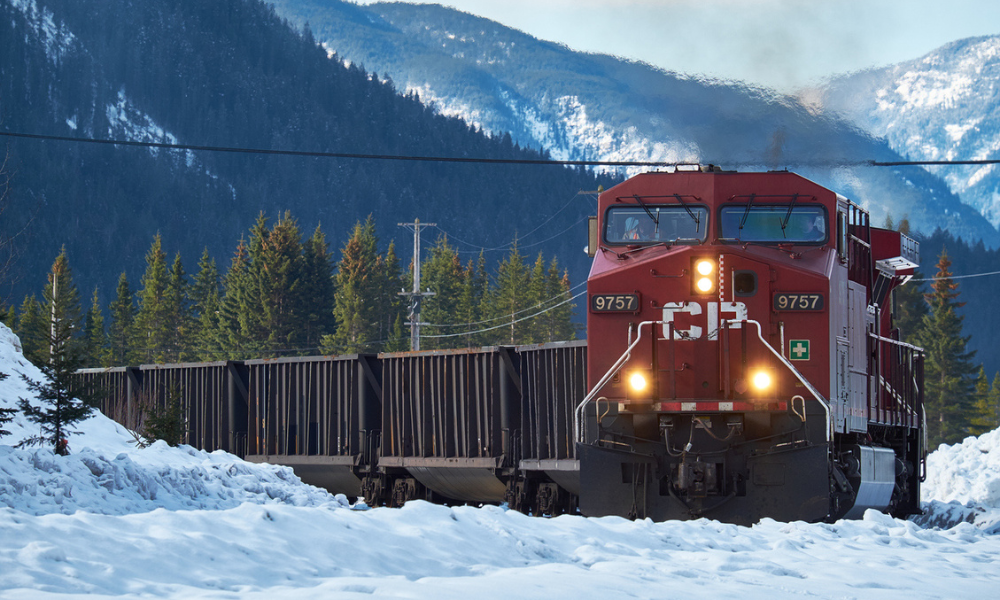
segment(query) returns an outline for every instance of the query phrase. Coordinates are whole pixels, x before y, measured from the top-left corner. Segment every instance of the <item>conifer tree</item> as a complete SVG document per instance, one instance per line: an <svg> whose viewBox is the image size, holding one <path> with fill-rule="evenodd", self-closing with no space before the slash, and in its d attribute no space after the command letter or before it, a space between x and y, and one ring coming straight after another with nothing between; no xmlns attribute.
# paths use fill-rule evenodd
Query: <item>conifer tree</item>
<svg viewBox="0 0 1000 600"><path fill-rule="evenodd" d="M198 264L198 272L193 281L189 293L190 299L195 316L199 317L204 311L204 307L210 296L214 295L217 299L220 295L220 275L215 260L210 255L206 246Z"/></svg>
<svg viewBox="0 0 1000 600"><path fill-rule="evenodd" d="M304 263L301 234L295 221L287 211L261 241L262 245L258 256L253 256L252 272L258 282L255 288L260 295L259 304L260 308L259 321L262 335L266 333L265 355L272 356L290 351L296 352L304 342L305 289Z"/></svg>
<svg viewBox="0 0 1000 600"><path fill-rule="evenodd" d="M971 420L969 433L977 436L995 429L1000 425L1000 406L998 402L1000 398L1000 390L998 386L1000 382L1000 371L995 375L992 388L986 375L984 367L980 366L979 372L976 383L974 415Z"/></svg>
<svg viewBox="0 0 1000 600"><path fill-rule="evenodd" d="M334 332L335 322L333 317L334 295L333 267L328 245L319 224L313 234L303 245L303 273L302 294L304 301L302 321L303 331L303 345L311 351L318 350L322 337Z"/></svg>
<svg viewBox="0 0 1000 600"><path fill-rule="evenodd" d="M141 288L138 293L138 309L135 321L135 330L134 347L144 363L162 363L167 361L170 355L170 345L172 338L171 310L167 297L169 279L166 262L166 255L162 248L161 236L157 234L151 247L146 256L147 267L141 281Z"/></svg>
<svg viewBox="0 0 1000 600"><path fill-rule="evenodd" d="M268 352L270 333L269 329L265 326L264 301L267 291L260 286L266 284L265 255L270 234L267 224L267 218L262 211L251 228L247 249L245 271L236 282L238 286L235 291L239 302L238 320L242 339L242 351L245 357L258 357L269 356Z"/></svg>
<svg viewBox="0 0 1000 600"><path fill-rule="evenodd" d="M21 446L50 444L57 454L68 454L68 449L66 441L75 424L88 417L94 407L93 395L82 388L79 379L73 375L83 364L85 346L81 338L79 297L72 279L72 275L64 249L53 265L45 295L49 308L50 319L49 352L46 360L36 365L45 377L39 382L22 375L28 387L35 394L36 402L20 397L18 407L28 420L40 425L40 433L21 441Z"/></svg>
<svg viewBox="0 0 1000 600"><path fill-rule="evenodd" d="M92 298L92 303L85 316L84 332L85 352L85 365L92 367L104 367L109 366L109 354L108 337L104 325L104 319L98 289L95 288Z"/></svg>
<svg viewBox="0 0 1000 600"><path fill-rule="evenodd" d="M193 333L190 340L192 354L197 360L206 361L217 360L213 353L214 347L213 343L219 327L219 312L221 300L220 277L214 258L210 257L206 246L199 262L199 269L190 288L190 298L192 305Z"/></svg>
<svg viewBox="0 0 1000 600"><path fill-rule="evenodd" d="M377 250L377 238L374 231L374 223L370 215L364 224L357 222L350 238L342 249L342 257L338 264L335 280L335 298L334 313L337 323L337 333L323 337L322 352L330 354L343 353L377 352L385 341L379 338L379 298L384 292L384 279L379 277L380 262Z"/></svg>
<svg viewBox="0 0 1000 600"><path fill-rule="evenodd" d="M957 443L967 434L975 400L975 368L971 362L975 352L965 349L970 337L961 335L963 318L955 311L965 303L957 302L958 285L952 281L947 251L943 250L938 263L938 271L931 286L932 290L927 298L930 306L930 312L924 319L921 341L926 351L925 370L925 408L929 440L933 448L942 443Z"/></svg>
<svg viewBox="0 0 1000 600"><path fill-rule="evenodd" d="M549 303L547 273L543 253L539 252L530 274L527 292L528 306L523 316L536 315L525 322L525 329L522 339L522 343L538 343L547 337L545 333L547 316L544 310L552 305Z"/></svg>
<svg viewBox="0 0 1000 600"><path fill-rule="evenodd" d="M0 438L6 435L10 435L11 432L3 429L3 426L12 421L18 409L13 408L0 408ZM4 381L8 376L6 373L0 372L0 382Z"/></svg>
<svg viewBox="0 0 1000 600"><path fill-rule="evenodd" d="M49 318L42 305L34 295L25 297L20 309L20 314L13 331L19 336L22 346L22 350L24 357L34 364L39 364L47 359L48 352Z"/></svg>
<svg viewBox="0 0 1000 600"><path fill-rule="evenodd" d="M550 263L546 281L547 283L545 296L548 301L548 310L544 313L542 322L544 325L540 342L566 341L576 339L576 328L572 321L573 315L573 306L571 300L569 275L567 271L560 272L557 260L554 257Z"/></svg>
<svg viewBox="0 0 1000 600"><path fill-rule="evenodd" d="M463 284L464 274L458 255L448 243L447 236L443 235L438 238L421 268L421 287L432 291L435 294L424 299L421 311L421 321L431 324L421 329L422 334L428 336L426 340L421 339L421 349L452 348L455 344L454 337L430 337L454 334L457 330L450 326L459 322L457 318Z"/></svg>
<svg viewBox="0 0 1000 600"><path fill-rule="evenodd" d="M463 342L455 345L463 345L470 348L488 344L487 337L491 332L474 333L488 328L484 303L490 287L486 266L485 254L481 251L475 263L471 260L466 264L463 276L463 285L458 308L459 322L467 325L465 331L469 332L461 338Z"/></svg>
<svg viewBox="0 0 1000 600"><path fill-rule="evenodd" d="M169 327L168 327L164 358L166 362L181 362L190 359L189 349L193 335L194 321L189 295L186 276L182 263L180 253L177 253L169 273L164 298Z"/></svg>
<svg viewBox="0 0 1000 600"><path fill-rule="evenodd" d="M120 276L116 291L116 296L110 307L110 320L108 337L109 345L109 363L114 366L128 366L136 357L133 349L134 331L136 311L133 301L132 293L125 273L123 272Z"/></svg>
<svg viewBox="0 0 1000 600"><path fill-rule="evenodd" d="M493 344L517 344L522 342L529 328L522 319L525 315L525 309L530 308L529 300L525 292L528 288L529 280L529 273L515 240L510 252L498 268L495 287L491 288L485 299L487 307L486 315L493 320L492 327L506 321L510 326L493 329L489 338Z"/></svg>
<svg viewBox="0 0 1000 600"><path fill-rule="evenodd" d="M217 321L217 327L211 341L211 345L207 352L214 356L213 360L230 360L254 357L250 350L248 336L242 324L250 320L243 313L247 311L245 299L250 293L249 254L248 247L245 240L241 238L224 279L225 293L220 303Z"/></svg>
<svg viewBox="0 0 1000 600"><path fill-rule="evenodd" d="M384 257L379 257L381 280L379 284L379 312L378 316L379 340L385 340L382 351L404 351L409 349L409 332L405 330L404 321L404 299L398 292L404 288L399 259L395 249L395 243L391 241Z"/></svg>

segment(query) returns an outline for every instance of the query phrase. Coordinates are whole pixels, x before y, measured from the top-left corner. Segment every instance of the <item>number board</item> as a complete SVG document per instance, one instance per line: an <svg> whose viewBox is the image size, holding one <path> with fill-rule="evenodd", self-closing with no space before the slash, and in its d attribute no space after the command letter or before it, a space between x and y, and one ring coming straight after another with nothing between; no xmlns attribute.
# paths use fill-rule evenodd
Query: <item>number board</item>
<svg viewBox="0 0 1000 600"><path fill-rule="evenodd" d="M638 312L640 306L638 294L596 294L591 296L590 301L590 306L591 312L599 313L606 312Z"/></svg>
<svg viewBox="0 0 1000 600"><path fill-rule="evenodd" d="M773 300L773 307L775 311L820 311L824 310L824 298L823 294L817 293L775 293Z"/></svg>

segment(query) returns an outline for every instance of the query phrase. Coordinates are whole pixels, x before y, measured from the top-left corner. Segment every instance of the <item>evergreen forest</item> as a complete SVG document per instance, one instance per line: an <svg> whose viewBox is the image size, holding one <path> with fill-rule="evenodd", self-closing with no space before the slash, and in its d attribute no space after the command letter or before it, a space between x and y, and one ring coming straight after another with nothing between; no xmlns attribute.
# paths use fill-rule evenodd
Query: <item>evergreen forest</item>
<svg viewBox="0 0 1000 600"><path fill-rule="evenodd" d="M179 254L169 254L158 234L145 254L145 267L141 280L132 283L123 272L114 291L95 289L88 302L81 300L65 250L58 255L52 270L61 274L58 296L60 320L72 330L74 347L79 349L81 368L295 356L408 351L410 347L412 265L402 266L393 243L381 245L372 217L357 223L336 256L330 249L321 227L304 236L292 214L286 212L272 222L262 212L222 269L205 249L195 270L189 274ZM539 253L532 262L513 241L504 260L492 271L482 253L463 262L444 234L439 236L421 263L421 289L435 292L421 299L421 350L570 340L576 337L570 279L557 260ZM53 293L51 282L40 297L28 294L19 307L9 307L2 316L20 337L25 356L36 364L48 364L51 355L50 318Z"/></svg>

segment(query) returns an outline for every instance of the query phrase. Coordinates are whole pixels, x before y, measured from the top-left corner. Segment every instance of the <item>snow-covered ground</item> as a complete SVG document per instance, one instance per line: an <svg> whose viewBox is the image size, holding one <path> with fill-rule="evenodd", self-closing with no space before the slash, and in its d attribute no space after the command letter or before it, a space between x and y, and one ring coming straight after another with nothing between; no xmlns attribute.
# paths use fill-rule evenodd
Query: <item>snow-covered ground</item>
<svg viewBox="0 0 1000 600"><path fill-rule="evenodd" d="M12 447L24 434L38 430L19 419L6 427L13 434L0 439L0 599L69 598L408 598L458 599L479 598L719 598L737 595L743 600L786 598L990 598L1000 585L1000 434L996 431L932 453L924 493L928 515L917 521L901 521L870 510L863 520L823 524L761 522L748 528L706 520L658 523L610 518L534 518L496 507L443 507L415 501L400 509L350 507L345 499L301 483L288 468L248 464L229 454L168 447L160 443L138 450L130 433L99 414L86 421L70 439L71 456L59 457L47 449L18 450ZM11 376L0 384L0 406L12 406L29 392L18 375L41 376L15 349L16 337L0 324L0 371Z"/></svg>

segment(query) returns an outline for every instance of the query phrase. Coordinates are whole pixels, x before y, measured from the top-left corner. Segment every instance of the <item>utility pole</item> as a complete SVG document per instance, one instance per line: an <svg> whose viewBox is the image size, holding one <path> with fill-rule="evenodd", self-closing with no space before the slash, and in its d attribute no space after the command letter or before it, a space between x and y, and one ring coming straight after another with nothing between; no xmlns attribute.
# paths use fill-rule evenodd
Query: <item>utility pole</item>
<svg viewBox="0 0 1000 600"><path fill-rule="evenodd" d="M412 223L398 223L398 225L414 231L413 272L413 288L411 292L401 291L399 295L410 297L410 305L409 320L406 324L410 325L411 333L411 351L420 351L420 326L428 323L420 323L420 305L422 297L436 295L429 290L420 292L420 268L421 264L420 253L420 232L422 228L436 226L436 223L421 223L418 218Z"/></svg>

